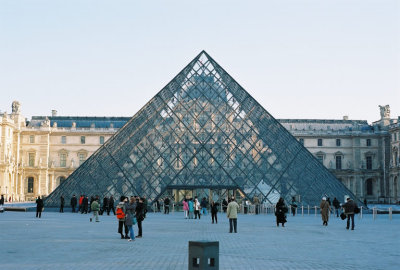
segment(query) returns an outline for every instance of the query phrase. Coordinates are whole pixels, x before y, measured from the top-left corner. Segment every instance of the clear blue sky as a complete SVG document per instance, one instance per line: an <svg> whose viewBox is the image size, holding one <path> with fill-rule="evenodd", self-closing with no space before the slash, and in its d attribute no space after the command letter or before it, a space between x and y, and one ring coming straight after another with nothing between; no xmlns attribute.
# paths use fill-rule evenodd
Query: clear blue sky
<svg viewBox="0 0 400 270"><path fill-rule="evenodd" d="M191 60L204 49L276 118L341 119L343 115L349 115L350 119L379 120L379 105L391 104L392 119L400 115L400 0L356 0L330 1L314 0L206 1L173 0L143 1L25 0L1 0L0 8L0 110L10 112L12 100L20 100L24 116L50 115L51 109L57 109L60 115L99 116L132 116Z"/></svg>

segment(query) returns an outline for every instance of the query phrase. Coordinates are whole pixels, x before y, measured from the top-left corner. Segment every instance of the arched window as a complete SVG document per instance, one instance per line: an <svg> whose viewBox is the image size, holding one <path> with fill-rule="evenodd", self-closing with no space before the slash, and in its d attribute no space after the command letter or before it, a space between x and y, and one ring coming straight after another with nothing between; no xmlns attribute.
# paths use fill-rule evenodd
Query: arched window
<svg viewBox="0 0 400 270"><path fill-rule="evenodd" d="M373 179L367 179L366 184L367 191L367 195L373 195Z"/></svg>
<svg viewBox="0 0 400 270"><path fill-rule="evenodd" d="M34 177L28 177L28 191L26 192L30 193L34 193Z"/></svg>

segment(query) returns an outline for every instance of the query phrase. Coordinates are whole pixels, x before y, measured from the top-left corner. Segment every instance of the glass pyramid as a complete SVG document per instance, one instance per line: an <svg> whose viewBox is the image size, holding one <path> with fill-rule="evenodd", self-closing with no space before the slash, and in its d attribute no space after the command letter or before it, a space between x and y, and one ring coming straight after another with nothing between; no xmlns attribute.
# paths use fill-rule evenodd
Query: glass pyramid
<svg viewBox="0 0 400 270"><path fill-rule="evenodd" d="M161 197L166 190L205 188L239 190L240 194L251 201L256 195L262 202L275 203L281 195L287 203L294 195L305 205L319 205L322 196L342 198L346 195L356 199L354 195L332 174L220 66L204 50L138 112L111 138L77 169L46 199L46 206L57 206L62 194L68 203L73 194L81 194L105 196L137 195L146 196L151 202Z"/></svg>

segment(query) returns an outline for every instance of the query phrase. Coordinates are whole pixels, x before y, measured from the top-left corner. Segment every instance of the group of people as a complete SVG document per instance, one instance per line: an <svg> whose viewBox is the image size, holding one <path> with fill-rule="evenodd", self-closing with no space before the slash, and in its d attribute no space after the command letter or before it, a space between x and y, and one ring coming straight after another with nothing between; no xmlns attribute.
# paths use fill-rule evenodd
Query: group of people
<svg viewBox="0 0 400 270"><path fill-rule="evenodd" d="M80 195L79 200L78 199L75 194L71 197L70 203L72 210L73 213L78 212L76 213L86 214L90 213L92 211L91 206L94 201L96 201L99 205L99 209L98 214L102 215L103 213L107 213L107 215L110 215L111 210L115 216L115 204L113 196L103 198L103 203L101 204L99 196L91 196L90 201L87 195ZM65 200L63 196L60 196L60 212L63 212L64 204L65 204Z"/></svg>
<svg viewBox="0 0 400 270"><path fill-rule="evenodd" d="M188 199L186 198L182 201L184 216L185 219L193 219L193 215L195 219L200 219L202 214L207 216L208 212L207 210L208 206L208 202L206 198L204 197L200 203L196 195L195 199L191 198ZM218 208L219 204L217 202L211 201L210 208L211 213L212 223L218 223L218 216L217 218Z"/></svg>
<svg viewBox="0 0 400 270"><path fill-rule="evenodd" d="M118 221L118 232L122 239L128 239L128 241L133 241L137 238L142 238L142 223L146 216L147 208L145 202L145 198L137 196L132 196L129 198L121 195L120 201L117 206L116 213ZM138 228L138 233L135 237L133 226L137 224Z"/></svg>
<svg viewBox="0 0 400 270"><path fill-rule="evenodd" d="M342 215L344 219L347 219L347 224L346 229L350 229L350 220L351 222L351 230L354 230L354 215L358 213L359 209L356 203L349 197L347 197L346 202L342 206L335 196L332 204L338 218L339 216L339 212L342 207L343 211ZM276 221L278 228L281 223L283 228L287 220L286 212L288 212L288 208L285 204L283 198L280 198L277 204L275 209ZM322 226L328 226L329 217L332 210L331 203L329 197L323 197L320 205L320 209L321 217L323 222ZM290 205L293 217L295 215L297 206L298 206L294 196Z"/></svg>

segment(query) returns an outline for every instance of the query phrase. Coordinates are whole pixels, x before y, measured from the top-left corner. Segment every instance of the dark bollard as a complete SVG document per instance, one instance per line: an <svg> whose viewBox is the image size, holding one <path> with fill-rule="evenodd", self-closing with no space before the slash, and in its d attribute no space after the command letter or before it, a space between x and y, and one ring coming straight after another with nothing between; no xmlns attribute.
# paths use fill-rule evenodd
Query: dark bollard
<svg viewBox="0 0 400 270"><path fill-rule="evenodd" d="M189 253L188 270L197 270L199 269L204 270L208 269L213 270L219 270L219 241L213 241L211 242L207 241L189 241Z"/></svg>

